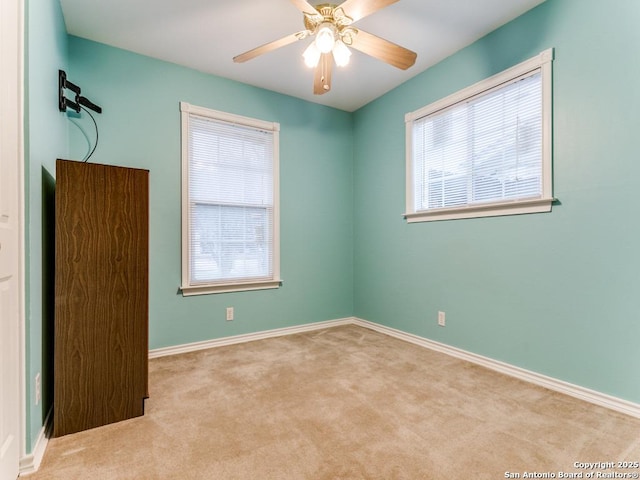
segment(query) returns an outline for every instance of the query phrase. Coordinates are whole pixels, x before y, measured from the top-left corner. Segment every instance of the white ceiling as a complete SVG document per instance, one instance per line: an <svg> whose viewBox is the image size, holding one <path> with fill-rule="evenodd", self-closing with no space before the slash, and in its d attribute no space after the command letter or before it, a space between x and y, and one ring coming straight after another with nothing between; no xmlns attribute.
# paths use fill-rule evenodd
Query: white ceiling
<svg viewBox="0 0 640 480"><path fill-rule="evenodd" d="M355 50L350 63L346 68L334 68L331 91L321 96L312 95L313 70L306 68L301 55L310 39L299 41L241 64L233 63L233 57L255 47L304 29L301 12L288 0L60 0L68 33L74 35L209 73L347 111L354 111L438 62L537 5L545 0L402 0L356 22L355 26L417 52L417 60L414 66L404 72ZM309 0L311 4L326 3L330 0Z"/></svg>

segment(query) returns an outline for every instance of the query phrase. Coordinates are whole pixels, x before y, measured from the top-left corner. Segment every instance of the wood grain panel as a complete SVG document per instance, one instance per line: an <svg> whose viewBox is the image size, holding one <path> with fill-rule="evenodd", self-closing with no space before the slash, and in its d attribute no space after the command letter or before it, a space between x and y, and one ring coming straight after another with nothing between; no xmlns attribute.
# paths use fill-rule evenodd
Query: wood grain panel
<svg viewBox="0 0 640 480"><path fill-rule="evenodd" d="M142 415L148 388L148 171L136 169L58 160L56 172L56 243L54 393L54 436L59 436Z"/></svg>

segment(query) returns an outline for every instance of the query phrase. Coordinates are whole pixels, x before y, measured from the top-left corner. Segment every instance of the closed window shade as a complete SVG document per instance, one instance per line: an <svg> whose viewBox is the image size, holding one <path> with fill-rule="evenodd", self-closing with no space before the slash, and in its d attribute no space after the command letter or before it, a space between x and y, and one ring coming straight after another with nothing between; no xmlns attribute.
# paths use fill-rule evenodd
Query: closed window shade
<svg viewBox="0 0 640 480"><path fill-rule="evenodd" d="M247 282L274 280L274 132L191 114L189 118L188 149L189 267L189 285Z"/></svg>
<svg viewBox="0 0 640 480"><path fill-rule="evenodd" d="M416 211L460 206L486 202L540 198L542 194L542 96L541 73L538 71L426 117L415 121L413 128L414 176L414 207Z"/></svg>

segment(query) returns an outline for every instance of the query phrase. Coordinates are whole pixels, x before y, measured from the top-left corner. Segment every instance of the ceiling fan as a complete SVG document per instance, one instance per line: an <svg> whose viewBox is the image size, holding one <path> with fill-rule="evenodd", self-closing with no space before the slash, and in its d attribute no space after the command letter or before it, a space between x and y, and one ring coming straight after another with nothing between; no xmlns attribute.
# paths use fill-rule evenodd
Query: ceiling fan
<svg viewBox="0 0 640 480"><path fill-rule="evenodd" d="M290 0L303 14L304 25L305 29L275 41L260 46L234 57L233 61L239 63L247 61L268 52L306 38L315 36L314 40L303 53L305 64L311 68L315 68L313 92L320 95L331 90L331 75L334 60L337 66L347 66L351 54L350 47L405 71L414 64L417 56L415 52L352 26L358 20L398 1L399 0L347 0L339 5L331 4L320 4L314 7L305 0Z"/></svg>

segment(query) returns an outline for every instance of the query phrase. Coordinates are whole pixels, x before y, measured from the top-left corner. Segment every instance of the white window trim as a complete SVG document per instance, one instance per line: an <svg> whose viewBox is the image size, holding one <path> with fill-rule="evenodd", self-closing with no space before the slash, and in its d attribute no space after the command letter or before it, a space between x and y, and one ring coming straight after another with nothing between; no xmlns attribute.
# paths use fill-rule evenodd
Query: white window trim
<svg viewBox="0 0 640 480"><path fill-rule="evenodd" d="M549 48L536 56L517 65L435 102L405 115L406 135L406 209L404 215L408 223L431 221L531 213L550 212L554 201L552 189L552 63L554 56L553 48ZM460 207L450 207L431 209L427 211L415 211L413 193L414 188L413 173L413 147L412 134L414 121L501 85L537 69L542 72L542 125L543 133L542 156L542 198L465 205Z"/></svg>
<svg viewBox="0 0 640 480"><path fill-rule="evenodd" d="M181 120L181 157L182 167L181 171L182 185L182 219L181 223L182 235L182 270L181 289L183 296L270 289L280 288L282 282L280 275L280 237L279 204L279 135L280 125L276 122L269 122L201 107L184 102L180 102ZM218 120L273 132L273 252L272 256L273 268L273 278L265 281L245 281L204 284L190 284L190 272L189 249L190 242L189 187L189 157L188 142L183 140L188 138L190 114L204 116Z"/></svg>

